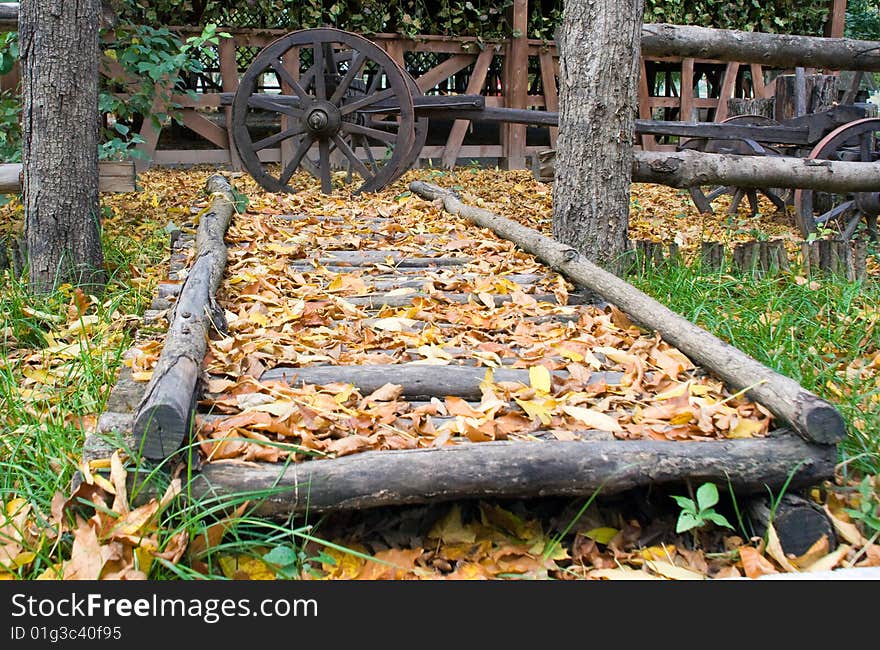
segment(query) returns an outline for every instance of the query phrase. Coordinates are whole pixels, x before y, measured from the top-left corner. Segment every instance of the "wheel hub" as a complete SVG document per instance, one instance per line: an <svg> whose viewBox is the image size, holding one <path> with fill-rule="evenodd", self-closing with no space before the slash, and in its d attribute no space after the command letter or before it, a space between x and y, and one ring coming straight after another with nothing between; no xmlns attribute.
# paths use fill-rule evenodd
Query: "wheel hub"
<svg viewBox="0 0 880 650"><path fill-rule="evenodd" d="M315 136L327 137L333 135L339 131L342 118L338 108L333 104L324 100L316 102L305 111L303 115L303 126L309 133Z"/></svg>

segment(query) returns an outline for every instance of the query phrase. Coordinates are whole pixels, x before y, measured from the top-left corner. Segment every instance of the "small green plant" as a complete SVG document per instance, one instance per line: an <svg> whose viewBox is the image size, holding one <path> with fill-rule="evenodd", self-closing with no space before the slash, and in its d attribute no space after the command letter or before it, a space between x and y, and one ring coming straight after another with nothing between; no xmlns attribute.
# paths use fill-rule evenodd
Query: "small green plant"
<svg viewBox="0 0 880 650"><path fill-rule="evenodd" d="M682 496L672 496L681 509L676 526L676 533L682 533L697 528L701 528L710 523L733 529L733 527L722 514L715 511L714 507L719 501L719 493L714 483L708 482L703 484L697 489L695 499Z"/></svg>
<svg viewBox="0 0 880 650"><path fill-rule="evenodd" d="M880 532L880 497L872 484L870 476L865 476L859 484L859 499L857 508L848 508L844 511L856 521L861 523L868 535L874 535Z"/></svg>

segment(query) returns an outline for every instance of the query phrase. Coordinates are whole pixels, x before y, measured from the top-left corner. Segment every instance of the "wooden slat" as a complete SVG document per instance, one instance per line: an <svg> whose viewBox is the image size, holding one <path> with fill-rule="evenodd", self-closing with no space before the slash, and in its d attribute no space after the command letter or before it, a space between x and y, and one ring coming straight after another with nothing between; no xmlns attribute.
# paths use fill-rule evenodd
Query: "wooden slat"
<svg viewBox="0 0 880 650"><path fill-rule="evenodd" d="M644 57L640 57L640 71L638 100L639 118L645 120L649 120L653 119L651 108L649 101L650 95L647 82L646 66ZM641 134L640 139L642 150L651 151L655 150L657 145L656 139L653 135L645 134Z"/></svg>
<svg viewBox="0 0 880 650"><path fill-rule="evenodd" d="M682 61L680 97L680 120L688 122L696 121L694 113L694 96L695 92L694 83L694 60L691 58L687 58Z"/></svg>
<svg viewBox="0 0 880 650"><path fill-rule="evenodd" d="M183 109L181 112L181 120L184 125L193 131L197 133L212 143L222 148L227 148L229 145L229 138L227 130L208 119L204 116L192 109Z"/></svg>
<svg viewBox="0 0 880 650"><path fill-rule="evenodd" d="M542 84L544 95L544 109L548 111L558 112L559 108L557 83L556 78L556 66L552 54L550 50L543 50L539 55ZM549 130L550 148L555 149L558 132L558 127L551 127Z"/></svg>
<svg viewBox="0 0 880 650"><path fill-rule="evenodd" d="M136 172L134 163L129 161L100 161L98 165L99 179L99 192L122 193L136 191ZM22 184L21 179L23 167L21 163L0 164L0 194L16 194L22 192Z"/></svg>
<svg viewBox="0 0 880 650"><path fill-rule="evenodd" d="M218 48L218 54L220 62L221 82L221 87L224 92L234 92L238 89L239 81L235 54L238 43L236 37L221 39ZM231 107L225 107L227 142L228 159L234 170L242 170L243 166L234 143L233 136L232 111Z"/></svg>
<svg viewBox="0 0 880 650"><path fill-rule="evenodd" d="M522 35L509 40L508 55L504 62L506 89L505 87L506 107L525 110L528 90L528 45L526 35L528 31L528 0L513 0L511 26L513 31ZM504 165L506 169L522 169L526 167L525 151L526 141L526 125L510 123L503 126L504 139L502 143L505 148Z"/></svg>
<svg viewBox="0 0 880 650"><path fill-rule="evenodd" d="M714 121L718 122L722 121L728 117L728 110L727 99L731 98L733 94L736 78L740 64L736 62L729 62L726 67L722 85L719 96L717 108L715 115Z"/></svg>
<svg viewBox="0 0 880 650"><path fill-rule="evenodd" d="M754 63L750 65L751 76L753 84L754 94L755 98L767 98L766 89L764 78L763 67L762 65Z"/></svg>
<svg viewBox="0 0 880 650"><path fill-rule="evenodd" d="M458 54L449 58L416 79L416 84L422 92L426 92L441 82L447 79L454 74L462 70L472 63L476 57L470 54Z"/></svg>
<svg viewBox="0 0 880 650"><path fill-rule="evenodd" d="M470 122L468 120L458 119L453 124L448 137L442 161L443 166L451 169L455 164ZM493 49L485 49L478 56L469 80L466 90L466 94L478 94L483 87L494 53Z"/></svg>

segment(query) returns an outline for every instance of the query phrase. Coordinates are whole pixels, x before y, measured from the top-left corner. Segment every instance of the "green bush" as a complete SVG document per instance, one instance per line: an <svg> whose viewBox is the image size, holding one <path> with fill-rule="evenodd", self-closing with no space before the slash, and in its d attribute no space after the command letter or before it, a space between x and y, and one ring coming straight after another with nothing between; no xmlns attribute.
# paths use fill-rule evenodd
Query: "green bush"
<svg viewBox="0 0 880 650"><path fill-rule="evenodd" d="M473 36L484 38L503 38L511 35L512 28L506 16L512 0L249 0L245 2L227 3L211 1L169 0L150 2L143 0L125 0L124 16L134 22L169 25L200 25L211 22L230 27L260 27L292 30L327 25L361 33L435 34ZM828 16L829 2L804 2L796 0L746 0L646 0L644 22L663 22L755 31L820 35ZM550 39L562 16L563 0L530 0L529 37ZM854 0L864 2L876 4L876 0Z"/></svg>

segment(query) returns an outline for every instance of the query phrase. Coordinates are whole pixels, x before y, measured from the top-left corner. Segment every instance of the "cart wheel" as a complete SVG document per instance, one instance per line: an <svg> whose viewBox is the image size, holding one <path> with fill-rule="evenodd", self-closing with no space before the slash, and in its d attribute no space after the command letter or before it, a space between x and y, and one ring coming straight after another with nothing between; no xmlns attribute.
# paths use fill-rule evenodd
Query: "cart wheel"
<svg viewBox="0 0 880 650"><path fill-rule="evenodd" d="M413 144L408 155L401 160L401 166L397 178L416 166L421 152L426 142L429 124L429 120L425 115L417 116L415 123ZM407 72L401 68L401 70L407 81L411 95L414 99L423 95L413 77Z"/></svg>
<svg viewBox="0 0 880 650"><path fill-rule="evenodd" d="M379 190L400 174L401 164L411 153L415 138L414 111L408 77L382 49L360 36L332 28L319 28L292 32L271 43L256 56L241 79L232 107L233 138L244 167L262 187L271 192L295 192L289 183L297 169L303 168L319 179L324 193L333 191L333 169L341 159L348 168L346 182L360 182L357 192ZM259 153L277 144L291 152L277 174L272 174Z"/></svg>
<svg viewBox="0 0 880 650"><path fill-rule="evenodd" d="M732 195L727 214L736 214L744 198L748 198L751 215L758 213L758 193L762 194L769 199L776 209L784 211L786 205L791 199L791 192L783 188L740 188L728 186L709 187L705 186L695 186L688 188L695 205L700 212L706 214L714 214L712 202L721 196ZM720 138L691 138L682 143L679 148L711 153L721 153L741 155L780 156L780 152L771 146L759 143L751 139L737 138L726 139ZM743 126L780 126L779 122L767 117L756 115L738 115L723 120L721 124L735 124Z"/></svg>
<svg viewBox="0 0 880 650"><path fill-rule="evenodd" d="M832 230L836 238L846 240L851 239L864 218L871 239L877 242L877 218L880 213L880 176L878 176L878 191L837 194L806 189L797 189L794 194L794 201L799 230L805 239L822 229ZM880 118L864 118L841 126L831 132L814 147L806 158L845 161L880 162Z"/></svg>

